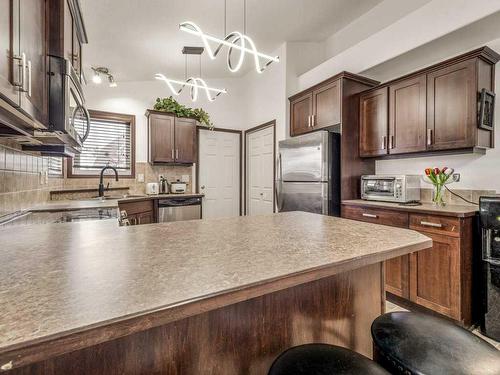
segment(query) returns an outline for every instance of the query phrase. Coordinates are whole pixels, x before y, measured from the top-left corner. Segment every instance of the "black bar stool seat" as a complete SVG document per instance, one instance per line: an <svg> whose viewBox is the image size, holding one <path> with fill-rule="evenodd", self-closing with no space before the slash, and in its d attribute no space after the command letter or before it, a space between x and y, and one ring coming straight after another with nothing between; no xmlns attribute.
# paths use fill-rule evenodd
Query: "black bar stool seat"
<svg viewBox="0 0 500 375"><path fill-rule="evenodd" d="M325 344L307 344L290 348L281 354L274 362L269 370L268 375L363 375L387 375L390 374L377 364L366 357L350 350L337 346Z"/></svg>
<svg viewBox="0 0 500 375"><path fill-rule="evenodd" d="M379 316L372 324L371 331L374 343L374 359L390 372L394 374L405 374L432 375L436 374L471 375L500 375L500 352L487 342L465 329L445 319L423 314L408 312L392 312Z"/></svg>

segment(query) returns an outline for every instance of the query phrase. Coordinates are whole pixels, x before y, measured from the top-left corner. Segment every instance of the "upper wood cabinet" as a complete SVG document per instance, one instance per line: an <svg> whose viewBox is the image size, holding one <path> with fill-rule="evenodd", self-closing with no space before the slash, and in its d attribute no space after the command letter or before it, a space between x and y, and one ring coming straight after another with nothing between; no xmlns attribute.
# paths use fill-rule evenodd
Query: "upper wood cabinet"
<svg viewBox="0 0 500 375"><path fill-rule="evenodd" d="M341 120L341 80L338 79L317 89L312 92L313 98L312 105L313 103L313 114L311 120L311 124L313 129L325 128L340 124Z"/></svg>
<svg viewBox="0 0 500 375"><path fill-rule="evenodd" d="M45 41L46 37L45 29L45 1L41 0L0 0L0 47L2 51L0 59L0 95L14 107L20 109L27 115L42 124L46 124L47 116L46 83L47 79L46 68Z"/></svg>
<svg viewBox="0 0 500 375"><path fill-rule="evenodd" d="M426 75L422 75L409 79L407 79L389 86L389 133L388 148L389 154L395 154L424 151L426 150Z"/></svg>
<svg viewBox="0 0 500 375"><path fill-rule="evenodd" d="M494 85L494 64L500 60L500 55L486 46L409 75L384 84L380 89L388 88L388 117L375 115L375 108L379 113L382 99L376 96L379 89L371 90L361 95L360 108L360 133L367 137L360 140L360 155L365 157L395 154L457 150L461 152L469 152L494 147L494 130L483 129L478 126L479 99L482 88L492 92ZM381 136L387 138L386 142L380 141Z"/></svg>
<svg viewBox="0 0 500 375"><path fill-rule="evenodd" d="M477 127L477 105L478 87L475 81L476 69L476 60L468 60L427 74L428 90L427 96L428 108L427 116L428 142L429 150L441 150L472 147L475 145L475 135Z"/></svg>
<svg viewBox="0 0 500 375"><path fill-rule="evenodd" d="M387 141L388 119L387 115L388 91L387 86L379 89L369 91L360 95L360 115L359 119L360 123L359 151L361 156L377 156L387 154Z"/></svg>
<svg viewBox="0 0 500 375"><path fill-rule="evenodd" d="M148 159L150 163L172 163L191 164L196 162L197 156L197 121L189 118L180 118L168 113L149 110L145 113L148 118Z"/></svg>
<svg viewBox="0 0 500 375"><path fill-rule="evenodd" d="M320 83L289 98L290 104L290 135L295 136L317 130L333 128L342 124L343 120L348 118L353 119L351 115L353 110L357 112L357 105L349 108L344 112L343 105L351 103L351 99L361 91L374 86L379 82L346 72L343 72ZM358 115L356 112L355 119Z"/></svg>
<svg viewBox="0 0 500 375"><path fill-rule="evenodd" d="M303 134L311 131L311 118L313 111L313 102L312 100L313 94L310 92L302 96L297 97L290 101L291 112L291 116L290 131L292 136Z"/></svg>

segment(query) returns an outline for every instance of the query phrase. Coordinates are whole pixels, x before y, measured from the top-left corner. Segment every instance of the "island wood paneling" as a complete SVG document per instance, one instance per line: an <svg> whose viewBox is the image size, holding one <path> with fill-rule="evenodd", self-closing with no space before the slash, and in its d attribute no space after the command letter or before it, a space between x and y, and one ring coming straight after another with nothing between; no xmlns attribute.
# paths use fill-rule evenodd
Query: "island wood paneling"
<svg viewBox="0 0 500 375"><path fill-rule="evenodd" d="M370 331L372 320L382 313L384 308L382 263L371 265L289 288L199 314L181 320L49 359L35 364L12 370L10 375L29 374L39 375L74 374L94 375L99 374L164 374L175 375L214 374L266 374L273 360L284 350L295 345L316 342L330 343L350 348L368 356L372 354Z"/></svg>

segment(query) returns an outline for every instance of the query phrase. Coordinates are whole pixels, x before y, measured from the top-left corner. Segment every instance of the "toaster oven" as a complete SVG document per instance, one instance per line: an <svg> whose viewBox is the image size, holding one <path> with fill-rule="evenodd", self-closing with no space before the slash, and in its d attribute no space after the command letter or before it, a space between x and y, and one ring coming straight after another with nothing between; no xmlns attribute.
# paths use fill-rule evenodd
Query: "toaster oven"
<svg viewBox="0 0 500 375"><path fill-rule="evenodd" d="M420 186L421 176L417 175L365 175L361 177L361 198L367 200L382 201L404 203L420 200Z"/></svg>

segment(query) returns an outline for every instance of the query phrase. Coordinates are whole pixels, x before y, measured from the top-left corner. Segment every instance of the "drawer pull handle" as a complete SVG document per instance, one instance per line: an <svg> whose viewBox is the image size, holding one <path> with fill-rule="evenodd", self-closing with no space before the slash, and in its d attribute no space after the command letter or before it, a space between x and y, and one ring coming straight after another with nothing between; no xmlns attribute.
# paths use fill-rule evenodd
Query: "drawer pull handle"
<svg viewBox="0 0 500 375"><path fill-rule="evenodd" d="M433 227L438 228L442 228L443 226L443 224L437 223L428 222L424 221L420 221L420 225L425 226Z"/></svg>
<svg viewBox="0 0 500 375"><path fill-rule="evenodd" d="M373 218L378 218L378 215L366 213L362 213L363 218L364 217Z"/></svg>

